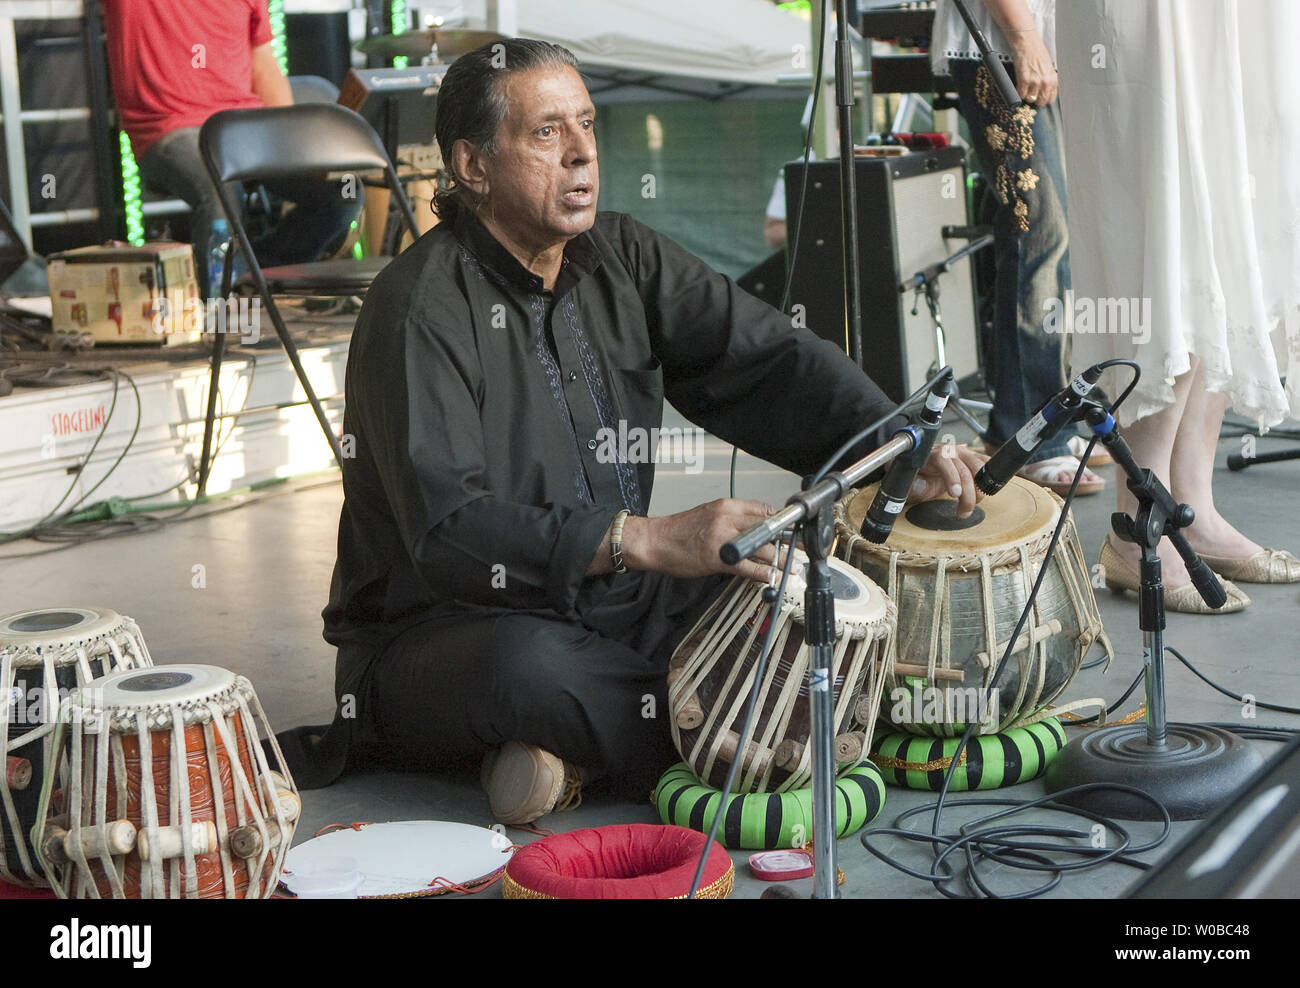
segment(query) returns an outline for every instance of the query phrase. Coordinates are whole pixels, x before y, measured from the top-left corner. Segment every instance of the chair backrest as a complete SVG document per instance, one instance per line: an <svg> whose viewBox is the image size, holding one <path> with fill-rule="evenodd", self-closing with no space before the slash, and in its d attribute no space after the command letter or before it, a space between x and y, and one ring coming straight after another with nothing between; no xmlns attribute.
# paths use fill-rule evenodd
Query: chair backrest
<svg viewBox="0 0 1300 988"><path fill-rule="evenodd" d="M390 173L392 166L376 132L360 115L342 105L327 103L310 103L281 107L217 111L202 126L198 142L210 172L220 183L291 176L314 172L362 171L380 169Z"/></svg>
<svg viewBox="0 0 1300 988"><path fill-rule="evenodd" d="M339 90L337 86L328 79L315 75L296 75L288 77L294 104L311 103L338 103Z"/></svg>

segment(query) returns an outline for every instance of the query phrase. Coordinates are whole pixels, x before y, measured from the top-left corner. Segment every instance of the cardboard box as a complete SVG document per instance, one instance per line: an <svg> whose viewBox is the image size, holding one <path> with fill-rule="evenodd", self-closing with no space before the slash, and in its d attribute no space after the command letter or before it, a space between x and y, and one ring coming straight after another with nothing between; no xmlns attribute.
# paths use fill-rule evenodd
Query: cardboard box
<svg viewBox="0 0 1300 988"><path fill-rule="evenodd" d="M193 251L189 244L159 242L137 247L119 242L50 254L48 274L54 332L91 334L97 344L149 344L158 345L198 342L203 328L203 308L195 275Z"/></svg>

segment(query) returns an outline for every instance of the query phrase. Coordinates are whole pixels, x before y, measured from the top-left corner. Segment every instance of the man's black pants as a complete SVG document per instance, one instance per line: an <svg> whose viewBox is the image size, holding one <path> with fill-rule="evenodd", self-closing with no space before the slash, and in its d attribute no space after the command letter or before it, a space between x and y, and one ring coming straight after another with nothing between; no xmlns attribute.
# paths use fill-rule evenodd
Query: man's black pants
<svg viewBox="0 0 1300 988"><path fill-rule="evenodd" d="M369 726L385 759L423 770L468 766L492 747L513 740L538 745L581 768L585 786L595 783L624 794L644 797L662 772L679 758L672 745L668 722L666 673L671 652L726 582L726 576L681 581L646 573L636 599L584 612L582 623L545 614L476 608L415 625L396 638L374 663L369 691Z"/></svg>

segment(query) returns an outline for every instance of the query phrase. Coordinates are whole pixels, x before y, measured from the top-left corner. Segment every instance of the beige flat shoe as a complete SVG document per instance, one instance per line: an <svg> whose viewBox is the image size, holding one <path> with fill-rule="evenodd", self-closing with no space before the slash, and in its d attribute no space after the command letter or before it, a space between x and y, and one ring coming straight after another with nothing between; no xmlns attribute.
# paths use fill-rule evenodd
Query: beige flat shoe
<svg viewBox="0 0 1300 988"><path fill-rule="evenodd" d="M486 755L481 772L481 782L487 794L494 818L507 825L521 825L528 824L553 811L575 808L581 801L581 779L577 770L549 752L537 746L516 742L507 742Z"/></svg>
<svg viewBox="0 0 1300 988"><path fill-rule="evenodd" d="M1265 548L1260 553L1244 558L1217 557L1201 553L1201 558L1215 571L1233 579L1251 583L1272 583L1276 584L1300 582L1300 559L1288 551Z"/></svg>
<svg viewBox="0 0 1300 988"><path fill-rule="evenodd" d="M1227 595L1227 602L1220 608L1212 608L1207 605L1193 584L1188 584L1175 588L1166 587L1164 593L1164 603L1166 610L1184 613L1212 615L1239 612L1251 603L1250 598L1227 579L1217 573L1217 568L1213 565ZM1140 575L1129 567L1107 538L1103 543L1099 559L1106 587L1116 594L1122 594L1125 590L1138 591L1140 586Z"/></svg>

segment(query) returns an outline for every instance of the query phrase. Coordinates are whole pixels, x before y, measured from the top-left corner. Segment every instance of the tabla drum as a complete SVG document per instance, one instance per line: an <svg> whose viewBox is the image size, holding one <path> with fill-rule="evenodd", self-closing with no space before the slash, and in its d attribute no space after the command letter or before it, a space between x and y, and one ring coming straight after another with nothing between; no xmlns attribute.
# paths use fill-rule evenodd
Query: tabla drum
<svg viewBox="0 0 1300 988"><path fill-rule="evenodd" d="M812 651L804 642L804 581L792 574L779 607L762 599L767 585L736 576L674 651L669 668L670 729L677 749L702 783L721 789L730 763L737 757L744 714L768 622L777 622L773 646L759 690L752 735L732 787L735 792L788 792L811 784L810 716L807 679ZM833 660L835 700L836 759L844 771L860 763L874 728L883 670L891 659L896 609L876 584L838 560L830 560L837 638ZM855 721L857 710L866 714L866 722Z"/></svg>
<svg viewBox="0 0 1300 988"><path fill-rule="evenodd" d="M62 705L55 735L54 758L67 757L68 775L63 812L52 806L49 781L42 789L39 813L45 823L40 850L56 893L62 898L267 898L274 891L301 807L290 775L271 770L258 736L264 733L279 758L272 733L249 680L221 668L203 665L171 665L110 675Z"/></svg>
<svg viewBox="0 0 1300 988"><path fill-rule="evenodd" d="M969 519L957 519L954 499L916 503L902 512L885 544L874 544L859 536L860 526L876 492L876 484L852 493L836 505L837 554L886 588L898 608L896 661L887 674L881 715L898 730L921 736L955 736L976 720L981 734L996 733L1034 721L1067 688L1094 642L1100 642L1109 658L1114 654L1102 626L1073 519L1067 519L1038 597L994 691L991 681L1039 571L1064 502L1055 493L1021 478L1014 478L1000 493L983 499Z"/></svg>
<svg viewBox="0 0 1300 988"><path fill-rule="evenodd" d="M24 611L0 617L0 735L5 745L5 765L0 780L0 879L14 883L44 886L46 881L27 837L37 820L36 809L41 784L47 770L54 726L61 700L71 696L93 680L116 671L152 667L152 662L136 622L105 607L59 607Z"/></svg>

